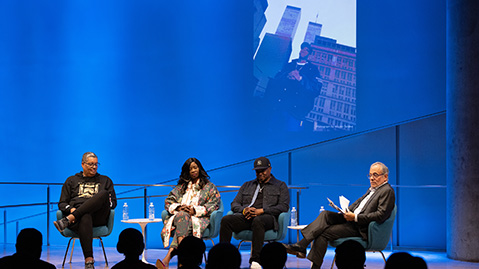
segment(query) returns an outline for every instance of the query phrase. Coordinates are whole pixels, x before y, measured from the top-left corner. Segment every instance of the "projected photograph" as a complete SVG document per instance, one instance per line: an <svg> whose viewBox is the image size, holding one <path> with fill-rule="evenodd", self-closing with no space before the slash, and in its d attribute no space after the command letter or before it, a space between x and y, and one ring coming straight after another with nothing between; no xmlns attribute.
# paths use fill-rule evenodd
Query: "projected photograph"
<svg viewBox="0 0 479 269"><path fill-rule="evenodd" d="M312 0L253 0L255 9L253 25L254 45L254 69L255 87L253 91L254 100L272 129L278 130L311 132L346 131L354 131L356 123L356 0L326 0L322 1Z"/></svg>

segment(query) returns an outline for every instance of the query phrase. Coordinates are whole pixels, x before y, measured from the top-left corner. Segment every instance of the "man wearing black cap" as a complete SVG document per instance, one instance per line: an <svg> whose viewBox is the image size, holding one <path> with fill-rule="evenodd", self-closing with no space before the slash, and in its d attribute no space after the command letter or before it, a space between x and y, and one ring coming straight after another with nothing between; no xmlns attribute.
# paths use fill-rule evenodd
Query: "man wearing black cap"
<svg viewBox="0 0 479 269"><path fill-rule="evenodd" d="M244 230L252 230L253 234L252 247L252 251L250 260L251 268L261 268L259 264L260 260L260 254L264 241L264 235L266 230L272 229L277 230L279 225L278 222L278 216L283 212L287 212L289 208L289 194L287 185L283 182L275 178L271 173L271 165L269 160L265 157L260 157L255 160L254 165L254 169L256 173L256 179L244 183L231 204L231 209L234 214L222 217L220 232L220 242L230 242L233 232L237 233Z"/></svg>

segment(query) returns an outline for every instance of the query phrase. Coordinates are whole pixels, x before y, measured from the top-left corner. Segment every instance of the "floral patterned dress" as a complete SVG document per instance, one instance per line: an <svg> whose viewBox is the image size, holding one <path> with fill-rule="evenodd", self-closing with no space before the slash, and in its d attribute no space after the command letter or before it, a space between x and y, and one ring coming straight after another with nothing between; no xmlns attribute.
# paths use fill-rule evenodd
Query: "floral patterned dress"
<svg viewBox="0 0 479 269"><path fill-rule="evenodd" d="M165 201L165 208L169 213L167 217L164 221L164 227L161 234L165 248L169 246L170 237L175 229L173 222L178 212L174 209L181 205L192 205L195 209L195 215L191 216L192 230L192 235L201 239L202 234L209 224L209 218L212 212L219 208L220 198L220 194L213 183L209 182L201 189L199 189L199 185L189 182L186 190L184 194L180 193L181 189L181 185L177 185L169 194ZM170 247L176 247L177 245L176 235Z"/></svg>

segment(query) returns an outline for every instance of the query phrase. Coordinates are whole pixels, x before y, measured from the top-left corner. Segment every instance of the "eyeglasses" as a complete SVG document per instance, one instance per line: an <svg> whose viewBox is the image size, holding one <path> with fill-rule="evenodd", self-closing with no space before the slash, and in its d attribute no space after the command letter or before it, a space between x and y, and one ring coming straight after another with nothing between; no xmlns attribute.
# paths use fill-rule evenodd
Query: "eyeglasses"
<svg viewBox="0 0 479 269"><path fill-rule="evenodd" d="M92 167L97 167L101 164L99 163L84 163L87 165L89 165L87 166L94 168Z"/></svg>
<svg viewBox="0 0 479 269"><path fill-rule="evenodd" d="M372 174L373 175L369 174L367 176L369 180L371 178L376 179L381 176L385 174L383 173L384 174L379 174L376 173Z"/></svg>

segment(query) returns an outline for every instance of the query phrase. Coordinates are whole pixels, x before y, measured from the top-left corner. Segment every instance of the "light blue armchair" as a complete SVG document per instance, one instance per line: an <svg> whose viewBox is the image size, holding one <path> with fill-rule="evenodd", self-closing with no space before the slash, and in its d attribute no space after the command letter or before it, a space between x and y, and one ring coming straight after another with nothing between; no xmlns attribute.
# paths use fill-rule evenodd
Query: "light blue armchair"
<svg viewBox="0 0 479 269"><path fill-rule="evenodd" d="M105 260L106 266L108 266L108 262L105 250L103 243L102 238L110 235L113 229L115 210L111 209L109 218L107 224L104 226L93 227L93 239L99 239L102 247ZM62 265L63 268L64 266L69 247L72 240L73 240L73 243L70 256L70 264L72 260L73 249L74 251L75 240L79 238L78 234L72 230L66 228L61 234L65 237L70 238L65 253ZM64 217L62 213L59 209L56 213L57 221Z"/></svg>
<svg viewBox="0 0 479 269"><path fill-rule="evenodd" d="M269 242L278 241L282 241L286 237L290 215L290 210L286 211L288 212L284 212L279 215L278 220L279 226L277 231L272 230L267 230L265 233L264 241ZM244 230L236 234L233 231L233 237L238 240L241 240L238 246L239 249L241 245L244 241L252 241L253 234L252 230ZM234 214L230 210L227 215Z"/></svg>
<svg viewBox="0 0 479 269"><path fill-rule="evenodd" d="M337 247L342 243L348 240L353 240L358 242L364 247L367 252L380 252L385 263L386 261L385 257L382 251L386 248L389 242L391 236L397 210L397 206L396 204L390 216L386 221L381 224L374 221L369 224L368 233L368 241L366 241L360 237L350 237L342 238L329 242L330 246ZM331 268L332 269L334 265L336 256L335 256L332 263Z"/></svg>
<svg viewBox="0 0 479 269"><path fill-rule="evenodd" d="M219 233L221 221L222 215L223 217L224 208L222 200L220 198L220 203L218 209L212 212L210 216L210 223L203 233L202 238L204 240L211 240L214 246L214 243L213 238L217 237ZM165 220L169 213L165 210L163 210L161 214L162 221L163 220Z"/></svg>

